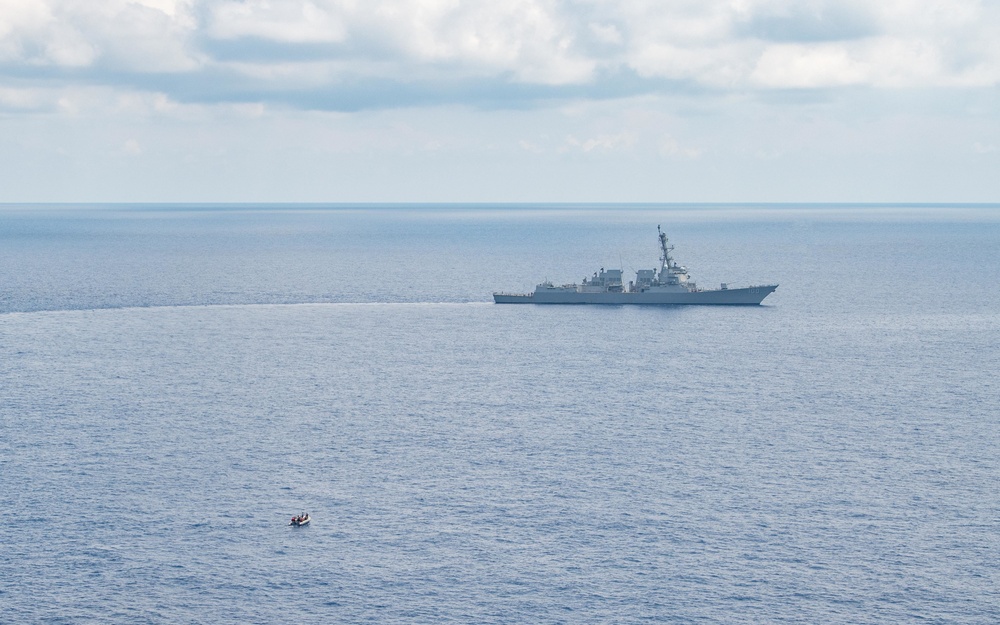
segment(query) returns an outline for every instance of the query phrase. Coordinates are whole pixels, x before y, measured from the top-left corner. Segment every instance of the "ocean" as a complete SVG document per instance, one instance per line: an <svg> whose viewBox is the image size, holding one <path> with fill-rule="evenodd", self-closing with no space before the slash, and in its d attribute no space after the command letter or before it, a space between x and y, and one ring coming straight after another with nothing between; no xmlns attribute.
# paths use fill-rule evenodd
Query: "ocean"
<svg viewBox="0 0 1000 625"><path fill-rule="evenodd" d="M0 622L19 623L997 623L1000 616L1000 206L924 205L493 205L128 205L34 206L0 205ZM676 256L701 286L779 283L760 307L503 306L492 304L492 291L529 292L539 281L576 282L603 267L633 271L658 266L657 224L669 234ZM311 512L311 526L288 527L291 515Z"/></svg>

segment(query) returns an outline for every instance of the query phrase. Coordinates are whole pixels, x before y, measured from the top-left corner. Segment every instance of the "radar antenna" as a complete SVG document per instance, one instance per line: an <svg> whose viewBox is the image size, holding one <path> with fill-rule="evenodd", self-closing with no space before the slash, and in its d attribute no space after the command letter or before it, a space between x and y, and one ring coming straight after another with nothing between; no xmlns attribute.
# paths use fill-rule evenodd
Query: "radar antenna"
<svg viewBox="0 0 1000 625"><path fill-rule="evenodd" d="M668 239L665 233L661 229L660 225L657 226L661 249L661 274L667 269L673 269L673 261L669 253L675 248L671 245L668 245Z"/></svg>

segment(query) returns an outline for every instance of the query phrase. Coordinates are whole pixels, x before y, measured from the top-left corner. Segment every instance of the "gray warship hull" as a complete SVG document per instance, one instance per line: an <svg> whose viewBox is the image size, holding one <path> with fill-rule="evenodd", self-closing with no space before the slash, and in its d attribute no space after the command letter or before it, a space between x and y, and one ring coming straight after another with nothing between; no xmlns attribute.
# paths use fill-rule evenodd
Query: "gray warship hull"
<svg viewBox="0 0 1000 625"><path fill-rule="evenodd" d="M638 269L634 282L624 283L623 270L602 268L591 277L583 279L582 283L564 284L558 286L547 280L537 285L535 292L528 294L493 292L494 302L498 304L593 304L616 305L758 305L777 288L777 284L732 288L726 283L721 283L720 289L700 289L690 278L686 267L676 263L670 253L674 248L669 243L666 235L658 225L657 229L661 252L659 269Z"/></svg>
<svg viewBox="0 0 1000 625"><path fill-rule="evenodd" d="M778 285L768 285L740 288L675 292L586 292L553 290L548 292L541 290L527 294L493 293L494 302L498 304L594 304L617 305L760 305L764 298L776 289Z"/></svg>

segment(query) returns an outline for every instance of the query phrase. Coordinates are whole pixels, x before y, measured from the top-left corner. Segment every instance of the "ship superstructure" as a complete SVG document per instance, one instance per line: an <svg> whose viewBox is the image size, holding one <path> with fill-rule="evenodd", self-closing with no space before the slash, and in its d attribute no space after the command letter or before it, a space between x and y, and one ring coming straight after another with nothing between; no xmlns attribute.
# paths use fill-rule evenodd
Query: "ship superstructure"
<svg viewBox="0 0 1000 625"><path fill-rule="evenodd" d="M682 304L705 305L757 305L777 288L778 284L731 288L724 282L719 289L701 289L690 279L687 268L676 263L670 253L674 250L663 230L657 226L661 253L659 269L641 269L636 272L636 278L626 286L623 282L623 271L619 269L601 269L590 278L586 278L579 284L566 284L557 286L548 281L538 284L534 292L529 294L494 293L494 302L499 303L579 304L638 304L667 305Z"/></svg>

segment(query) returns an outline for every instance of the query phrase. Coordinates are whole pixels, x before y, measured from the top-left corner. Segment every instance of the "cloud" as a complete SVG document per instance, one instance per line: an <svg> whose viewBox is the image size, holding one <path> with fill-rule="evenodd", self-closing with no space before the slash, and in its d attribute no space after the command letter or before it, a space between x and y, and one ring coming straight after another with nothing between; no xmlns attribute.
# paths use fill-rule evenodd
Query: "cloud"
<svg viewBox="0 0 1000 625"><path fill-rule="evenodd" d="M613 134L603 134L587 139L579 139L571 135L566 138L565 146L562 151L577 151L585 153L615 152L629 149L636 145L637 140L636 136L629 132L624 132Z"/></svg>
<svg viewBox="0 0 1000 625"><path fill-rule="evenodd" d="M544 152L544 148L540 145L536 143L529 141L525 139L518 140L519 147L526 152L536 154L540 154Z"/></svg>
<svg viewBox="0 0 1000 625"><path fill-rule="evenodd" d="M692 160L700 158L704 154L704 150L700 148L682 145L678 140L671 136L667 135L662 138L660 142L659 151L662 156L684 160Z"/></svg>
<svg viewBox="0 0 1000 625"><path fill-rule="evenodd" d="M862 61L853 57L845 46L834 44L824 44L820 46L808 46L801 44L785 44L768 47L761 55L750 77L751 81L764 86L806 88L854 85L864 83L871 69Z"/></svg>
<svg viewBox="0 0 1000 625"><path fill-rule="evenodd" d="M143 151L142 148L137 140L133 138L125 141L122 147L122 151L126 154L130 156L136 156L141 155Z"/></svg>
<svg viewBox="0 0 1000 625"><path fill-rule="evenodd" d="M36 3L29 0L11 0L0 8L0 63L22 62L31 65L53 65L82 66L90 64L96 55L95 49L71 21L61 20L51 7L43 3Z"/></svg>
<svg viewBox="0 0 1000 625"><path fill-rule="evenodd" d="M587 80L595 68L594 60L578 53L575 44L576 33L546 3L533 0L514 0L502 3L478 3L387 1L375 3L305 2L300 0L228 2L206 9L208 25L204 32L205 45L229 58L266 62L266 58L287 59L347 59L371 70L375 69L398 78L412 78L441 67L462 78L471 75L502 75L514 81L545 84L568 84Z"/></svg>
<svg viewBox="0 0 1000 625"><path fill-rule="evenodd" d="M0 66L15 67L109 68L126 69L137 72L192 71L201 67L198 52L190 47L188 39L197 26L186 3L163 0L146 0L142 1L110 0L92 3L77 3L66 0L7 0L0 9Z"/></svg>
<svg viewBox="0 0 1000 625"><path fill-rule="evenodd" d="M741 11L735 25L735 31L742 36L778 42L819 42L853 40L877 35L882 29L877 18L866 5L832 0L796 0L794 1L769 2Z"/></svg>
<svg viewBox="0 0 1000 625"><path fill-rule="evenodd" d="M346 35L346 27L337 12L309 1L293 0L248 0L239 2L231 1L222 2L207 8L208 16L206 34L210 39L230 40L244 38L291 43L329 43L342 41Z"/></svg>
<svg viewBox="0 0 1000 625"><path fill-rule="evenodd" d="M36 110L43 106L46 99L41 91L37 89L9 88L0 87L0 110L21 111Z"/></svg>
<svg viewBox="0 0 1000 625"><path fill-rule="evenodd" d="M604 44L619 45L623 43L623 36L617 27L613 24L604 24L591 22L589 26L591 32L597 41Z"/></svg>
<svg viewBox="0 0 1000 625"><path fill-rule="evenodd" d="M326 110L432 106L448 102L490 107L546 106L559 101L703 91L716 93L865 86L878 88L989 87L1000 84L1000 9L972 0L895 0L884 3L825 0L679 0L668 3L628 0L607 4L584 0L512 0L500 3L449 0L106 0L88 4L72 0L6 0L0 7L0 77L8 86L28 89L70 85L162 93L180 102L260 102Z"/></svg>

